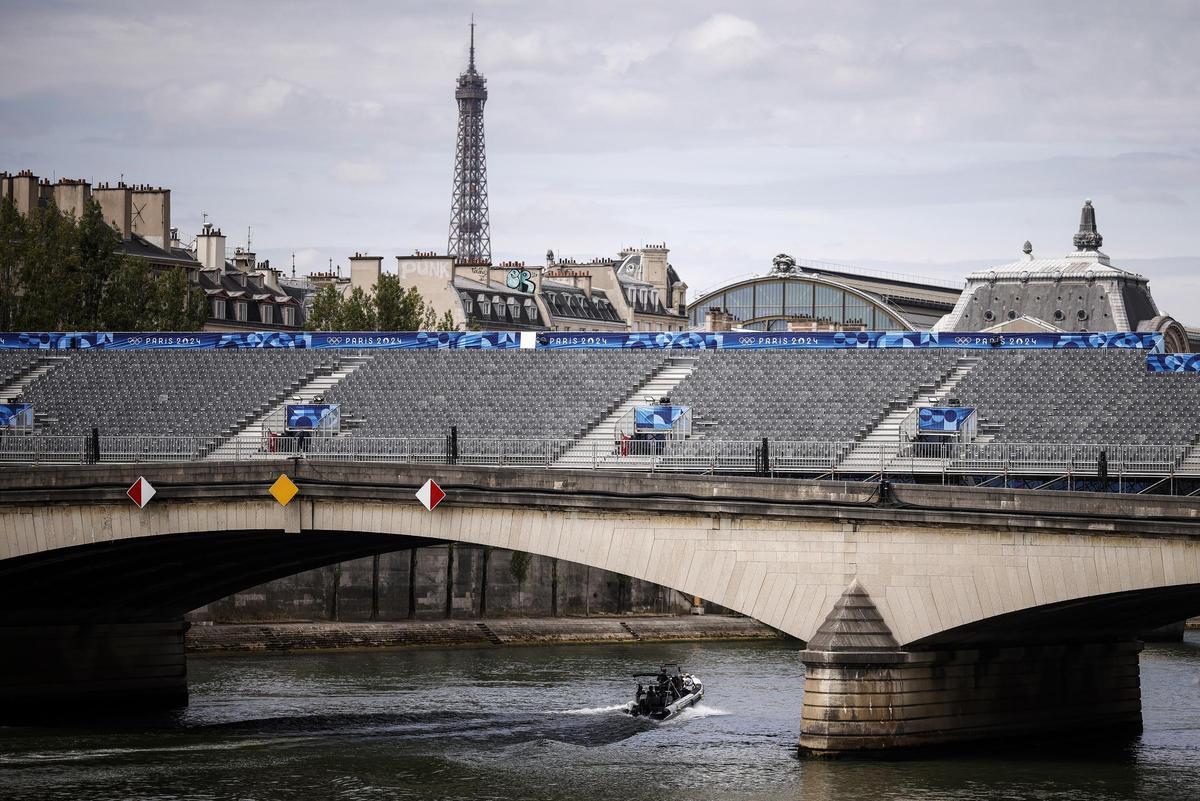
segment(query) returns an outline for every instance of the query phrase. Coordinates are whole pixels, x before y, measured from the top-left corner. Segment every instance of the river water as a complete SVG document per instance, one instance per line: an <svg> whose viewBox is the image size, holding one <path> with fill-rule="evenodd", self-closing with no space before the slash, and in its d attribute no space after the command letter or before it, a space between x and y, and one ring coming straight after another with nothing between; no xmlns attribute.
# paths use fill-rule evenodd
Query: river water
<svg viewBox="0 0 1200 801"><path fill-rule="evenodd" d="M1148 645L1141 659L1145 733L1131 744L1101 752L1063 740L1054 747L884 762L800 760L796 755L803 670L794 647L778 643L655 644L210 657L190 660L191 702L185 711L142 719L107 718L88 726L0 729L0 799L299 799L306 798L569 799L639 801L678 799L1155 799L1200 799L1200 636L1192 631L1184 644ZM699 706L665 725L633 720L615 710L631 693L633 671L654 670L661 661L677 661L703 678L707 696Z"/></svg>

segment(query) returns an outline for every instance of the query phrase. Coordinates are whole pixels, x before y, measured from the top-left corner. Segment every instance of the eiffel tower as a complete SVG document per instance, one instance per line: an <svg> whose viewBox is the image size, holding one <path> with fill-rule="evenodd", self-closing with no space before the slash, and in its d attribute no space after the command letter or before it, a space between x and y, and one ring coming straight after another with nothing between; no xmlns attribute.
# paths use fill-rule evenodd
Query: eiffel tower
<svg viewBox="0 0 1200 801"><path fill-rule="evenodd" d="M468 68L459 76L455 94L459 111L459 118L448 243L448 254L460 261L479 263L490 263L491 253L483 111L487 97L486 78L476 70L475 61L474 34L475 24L472 18Z"/></svg>

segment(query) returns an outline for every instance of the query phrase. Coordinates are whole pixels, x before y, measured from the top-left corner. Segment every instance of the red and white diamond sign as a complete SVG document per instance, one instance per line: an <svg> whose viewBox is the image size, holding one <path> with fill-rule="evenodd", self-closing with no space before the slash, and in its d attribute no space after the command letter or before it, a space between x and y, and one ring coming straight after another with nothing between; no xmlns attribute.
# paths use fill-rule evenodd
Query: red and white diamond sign
<svg viewBox="0 0 1200 801"><path fill-rule="evenodd" d="M134 503L140 508L144 508L147 503L151 500L156 493L155 488L143 477L139 477L127 491L127 494Z"/></svg>
<svg viewBox="0 0 1200 801"><path fill-rule="evenodd" d="M416 493L416 497L424 505L427 510L432 511L446 497L446 493L430 478Z"/></svg>

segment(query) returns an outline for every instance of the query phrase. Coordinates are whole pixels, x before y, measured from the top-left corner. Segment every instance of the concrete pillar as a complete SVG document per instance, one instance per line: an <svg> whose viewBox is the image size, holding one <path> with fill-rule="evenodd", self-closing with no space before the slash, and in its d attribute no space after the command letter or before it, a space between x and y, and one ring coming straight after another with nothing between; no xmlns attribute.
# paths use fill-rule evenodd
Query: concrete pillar
<svg viewBox="0 0 1200 801"><path fill-rule="evenodd" d="M185 624L181 621L153 623L107 623L0 627L0 713L0 721L44 718L45 714L69 713L97 707L118 706L124 710L184 706L187 701L187 682L184 643Z"/></svg>
<svg viewBox="0 0 1200 801"><path fill-rule="evenodd" d="M844 594L801 656L806 668L800 743L801 753L814 756L843 756L992 739L1038 737L1064 732L1075 738L1136 734L1141 728L1138 641L913 650L899 648L866 592L855 582Z"/></svg>

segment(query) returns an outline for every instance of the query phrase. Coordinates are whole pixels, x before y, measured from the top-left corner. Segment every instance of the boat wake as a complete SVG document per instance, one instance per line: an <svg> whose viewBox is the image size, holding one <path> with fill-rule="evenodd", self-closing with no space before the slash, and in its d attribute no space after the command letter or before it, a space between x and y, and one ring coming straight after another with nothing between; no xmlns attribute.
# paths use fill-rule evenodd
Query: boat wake
<svg viewBox="0 0 1200 801"><path fill-rule="evenodd" d="M668 721L664 721L664 724L704 718L730 715L728 711L723 710L713 707L705 706L701 704L697 704L683 710Z"/></svg>
<svg viewBox="0 0 1200 801"><path fill-rule="evenodd" d="M558 710L551 710L550 713L555 714L586 715L599 715L622 711L628 707L628 704L615 704L607 706L574 709Z"/></svg>

